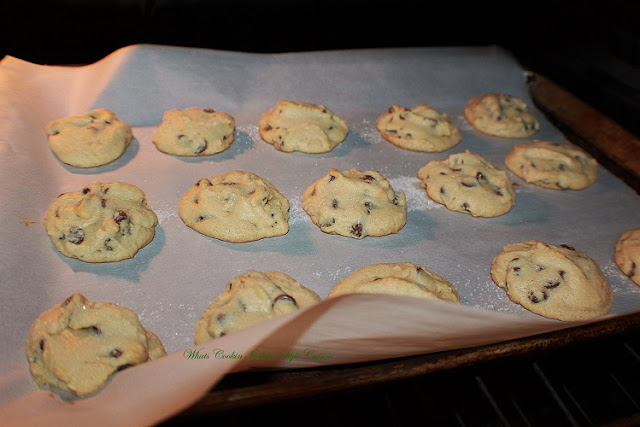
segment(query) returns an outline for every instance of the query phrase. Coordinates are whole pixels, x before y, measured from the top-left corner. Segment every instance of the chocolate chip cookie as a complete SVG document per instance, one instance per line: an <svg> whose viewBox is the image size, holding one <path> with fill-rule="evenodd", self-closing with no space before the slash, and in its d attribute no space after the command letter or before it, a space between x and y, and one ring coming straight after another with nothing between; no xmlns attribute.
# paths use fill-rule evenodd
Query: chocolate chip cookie
<svg viewBox="0 0 640 427"><path fill-rule="evenodd" d="M62 118L49 123L46 128L49 140L50 149L61 161L74 167L85 168L95 167L107 164L119 158L130 144L133 138L132 130L129 125L119 120L113 112L107 109L96 109L81 115Z"/></svg>
<svg viewBox="0 0 640 427"><path fill-rule="evenodd" d="M344 120L337 116L325 106L316 104L296 101L279 101L276 106L261 117L258 127L260 135L265 142L273 145L275 149L285 152L299 152L311 154L317 154L330 152L347 137L348 127Z"/></svg>
<svg viewBox="0 0 640 427"><path fill-rule="evenodd" d="M499 170L479 155L467 150L463 153L453 154L446 159L431 161L420 169L417 176L422 181L421 187L426 189L428 196L436 202L444 205L450 210L469 214L475 217L494 217L502 215L510 211L515 202L515 192L510 179L505 171Z"/></svg>
<svg viewBox="0 0 640 427"><path fill-rule="evenodd" d="M578 148L565 144L558 144L545 141L535 140L530 143L515 145L505 158L505 163L508 169L521 178L528 182L543 188L561 190L581 190L587 188L597 180L597 161L588 154Z"/></svg>
<svg viewBox="0 0 640 427"><path fill-rule="evenodd" d="M506 291L510 300L537 314L549 318L567 321L586 320L607 314L612 306L613 292L603 273L595 261L572 246L548 244L533 240L506 245L501 253L491 261L491 278L498 286Z"/></svg>
<svg viewBox="0 0 640 427"><path fill-rule="evenodd" d="M528 137L536 133L540 128L539 122L535 115L529 110L527 105L521 98L501 93L488 93L473 97L469 101L464 110L464 114L469 123L477 130L481 132L489 135L507 138L523 138Z"/></svg>
<svg viewBox="0 0 640 427"><path fill-rule="evenodd" d="M52 202L45 215L44 221L47 232L55 247L65 256L92 263L113 262L131 258L142 248L152 241L155 235L155 228L158 223L157 216L148 205L143 191L134 185L122 182L95 182L80 190L62 194Z"/></svg>
<svg viewBox="0 0 640 427"><path fill-rule="evenodd" d="M187 226L207 236L234 243L254 241L264 238L285 235L289 229L289 214L290 204L286 197L269 181L250 172L242 171L231 171L220 175L200 180L184 194L179 203L178 210L180 217Z"/></svg>
<svg viewBox="0 0 640 427"><path fill-rule="evenodd" d="M43 313L34 321L28 337L26 350L31 372L38 387L49 387L70 392L80 397L84 397L101 389L113 374L125 368L162 357L166 352L159 338L142 326L137 315L129 309L115 304L89 301L81 294L76 293Z"/></svg>
<svg viewBox="0 0 640 427"><path fill-rule="evenodd" d="M316 181L304 191L302 199L302 206L312 220L323 232L361 239L367 236L382 236L396 233L405 226L407 216L406 194L394 191L386 177L376 171L367 170L363 171L353 169L342 172L332 168L328 174Z"/></svg>
<svg viewBox="0 0 640 427"><path fill-rule="evenodd" d="M376 126L385 140L403 149L424 152L441 152L449 149L458 144L462 138L459 129L449 118L447 114L440 113L426 104L420 104L409 109L396 105L392 105L387 112L383 114L377 119Z"/></svg>
<svg viewBox="0 0 640 427"><path fill-rule="evenodd" d="M625 231L620 237L615 246L614 259L615 262L623 273L629 277L634 283L640 286L640 271L638 271L640 267L640 228Z"/></svg>
<svg viewBox="0 0 640 427"><path fill-rule="evenodd" d="M360 268L342 280L329 292L328 299L346 294L359 293L366 293L400 295L429 299L433 299L460 304L460 299L456 289L449 281L422 266L411 263L405 262L403 263L383 263L370 265Z"/></svg>
<svg viewBox="0 0 640 427"><path fill-rule="evenodd" d="M278 271L260 272L252 270L248 271L230 281L225 288L210 304L196 325L194 343L200 344L215 338L240 330L248 328L257 324L304 307L310 306L322 302L321 298L313 291L305 287L286 274Z"/></svg>
<svg viewBox="0 0 640 427"><path fill-rule="evenodd" d="M172 110L165 112L162 124L158 128L152 139L152 141L159 151L169 154L180 156L207 156L221 152L229 148L234 141L235 119L227 113L209 108L199 108L193 107L180 110Z"/></svg>

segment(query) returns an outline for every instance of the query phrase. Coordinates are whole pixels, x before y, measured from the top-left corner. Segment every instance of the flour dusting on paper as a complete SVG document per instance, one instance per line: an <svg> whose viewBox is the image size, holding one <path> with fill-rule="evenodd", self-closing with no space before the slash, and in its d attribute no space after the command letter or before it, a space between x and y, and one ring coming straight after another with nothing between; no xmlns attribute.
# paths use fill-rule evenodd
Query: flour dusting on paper
<svg viewBox="0 0 640 427"><path fill-rule="evenodd" d="M289 198L290 206L290 214L289 223L290 225L305 221L307 215L302 206L301 196L295 196Z"/></svg>
<svg viewBox="0 0 640 427"><path fill-rule="evenodd" d="M436 209L441 209L444 207L429 198L424 189L420 188L420 181L418 178L409 176L401 176L388 180L395 192L402 192L405 194L408 211L420 211Z"/></svg>
<svg viewBox="0 0 640 427"><path fill-rule="evenodd" d="M376 127L374 122L368 119L364 119L359 123L357 123L351 127L357 133L365 140L372 144L378 144L384 142L382 137Z"/></svg>

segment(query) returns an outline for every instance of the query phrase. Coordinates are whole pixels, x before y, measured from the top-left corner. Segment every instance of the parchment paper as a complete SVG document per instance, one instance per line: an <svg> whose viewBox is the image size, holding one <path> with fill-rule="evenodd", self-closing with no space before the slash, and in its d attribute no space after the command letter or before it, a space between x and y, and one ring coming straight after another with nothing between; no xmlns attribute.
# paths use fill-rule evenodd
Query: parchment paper
<svg viewBox="0 0 640 427"><path fill-rule="evenodd" d="M470 149L504 170L504 155L519 141L480 135L465 122L462 111L469 98L483 92L503 92L524 98L538 115L542 128L534 138L566 143L564 137L533 106L526 89L525 72L509 54L495 47L387 49L264 55L144 45L123 48L94 64L83 67L41 66L7 56L0 64L0 285L2 300L0 338L0 415L5 421L37 424L43 422L152 424L192 404L227 372L257 367L297 368L376 360L486 344L577 325L542 318L510 302L490 278L490 262L505 244L531 239L572 245L597 260L616 294L610 317L640 310L640 291L612 261L614 243L624 230L639 227L639 195L601 166L597 183L582 192L543 190L510 175L517 184L515 207L505 216L487 219L452 212L429 200L416 177L418 169L431 160ZM30 377L24 344L35 317L76 291L93 301L111 301L137 311L144 326L158 334L170 355L121 372L96 396L69 404L35 387ZM377 262L406 262L421 264L451 281L461 296L463 306L398 297L358 295L335 299L194 348L194 324L229 280L249 269L283 271L324 297L339 280L359 268ZM90 264L64 257L55 250L44 229L43 216L49 204L60 193L77 190L94 181L124 181L140 186L160 220L155 239L131 260L107 264ZM203 236L185 226L177 214L177 201L197 180L232 170L249 170L269 180L292 202L289 234L250 243L232 244ZM377 169L407 196L408 222L397 235L359 240L321 233L301 208L302 191L331 169ZM122 157L111 164L86 170L65 166L50 152L44 129L48 121L94 108L109 108L133 127L135 139ZM324 104L349 123L350 135L333 152L323 155L281 153L260 139L256 125L261 115L282 98ZM190 160L160 153L150 141L166 110L193 106L209 107L229 113L237 120L236 141L226 153ZM461 129L463 141L447 152L428 154L402 150L381 139L374 121L394 103L408 107L424 102L451 116ZM209 359L188 359L186 349L198 350Z"/></svg>

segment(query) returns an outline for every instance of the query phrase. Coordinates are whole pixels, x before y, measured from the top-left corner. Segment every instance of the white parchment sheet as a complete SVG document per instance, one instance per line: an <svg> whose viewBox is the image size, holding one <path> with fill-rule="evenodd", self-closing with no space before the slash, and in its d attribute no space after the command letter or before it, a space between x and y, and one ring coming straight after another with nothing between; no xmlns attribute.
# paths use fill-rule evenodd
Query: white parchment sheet
<svg viewBox="0 0 640 427"><path fill-rule="evenodd" d="M516 204L510 213L490 220L453 212L429 200L416 177L418 169L431 160L470 149L504 170L504 157L513 145L524 141L483 136L466 124L462 111L469 98L483 92L502 92L525 98L541 120L541 130L534 138L558 142L568 142L531 104L523 70L509 54L495 47L364 50L264 55L159 46L139 45L120 49L99 62L83 67L41 66L7 56L0 64L0 331L0 420L30 424L43 422L152 424L193 403L227 372L256 366L307 367L375 360L486 344L577 325L544 319L512 303L490 279L490 262L506 244L532 239L573 246L597 260L616 294L610 316L640 310L640 289L618 270L612 259L615 243L624 230L639 227L640 196L601 166L596 184L581 192L544 190L516 178ZM170 356L120 372L98 395L70 404L36 388L30 377L24 346L30 327L37 315L78 291L93 301L113 302L137 311L144 326L160 336ZM199 346L209 359L186 359L185 349L193 347L194 323L229 280L249 269L283 271L324 297L339 280L362 266L381 262L415 262L447 278L459 291L463 306L398 297L358 295L336 299ZM140 186L160 220L155 239L132 259L111 264L91 264L65 257L56 251L44 229L43 216L51 201L63 192L75 191L94 181L124 181ZM250 243L232 244L204 236L185 226L176 212L179 199L196 181L232 170L249 170L269 180L292 202L289 234ZM360 240L321 233L301 208L302 191L333 168L378 170L407 195L408 223L395 235ZM135 139L123 156L110 165L84 170L61 164L49 149L44 127L50 120L94 109L107 107L132 126ZM259 138L258 118L281 98L322 104L347 121L350 131L346 140L331 153L318 155L280 153ZM236 140L228 151L210 157L190 159L161 154L150 141L166 110L193 106L208 107L227 112L237 120ZM375 127L376 118L394 104L410 107L423 102L451 116L461 129L463 142L445 153L417 153L399 149L382 139Z"/></svg>

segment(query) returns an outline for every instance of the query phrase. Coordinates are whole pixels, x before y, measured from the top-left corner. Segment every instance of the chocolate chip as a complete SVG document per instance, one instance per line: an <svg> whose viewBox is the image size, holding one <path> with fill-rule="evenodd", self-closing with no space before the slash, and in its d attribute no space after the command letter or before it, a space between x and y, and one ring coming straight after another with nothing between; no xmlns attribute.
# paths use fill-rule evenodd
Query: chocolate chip
<svg viewBox="0 0 640 427"><path fill-rule="evenodd" d="M75 244L81 244L84 240L84 233L83 229L76 227L70 229L67 233L66 238L70 243Z"/></svg>
<svg viewBox="0 0 640 427"><path fill-rule="evenodd" d="M338 208L339 205L337 199L333 199L332 203L332 207L335 209Z"/></svg>
<svg viewBox="0 0 640 427"><path fill-rule="evenodd" d="M335 218L331 218L330 222L326 222L320 225L322 227L329 227L335 224Z"/></svg>
<svg viewBox="0 0 640 427"><path fill-rule="evenodd" d="M545 288L548 289L552 289L557 287L561 284L560 283L559 281L547 281L544 285Z"/></svg>
<svg viewBox="0 0 640 427"><path fill-rule="evenodd" d="M376 180L375 179L372 175L365 175L360 179L368 183L369 183Z"/></svg>
<svg viewBox="0 0 640 427"><path fill-rule="evenodd" d="M82 191L83 194L86 194L90 192L90 189L88 188L84 188Z"/></svg>
<svg viewBox="0 0 640 427"><path fill-rule="evenodd" d="M107 251L112 251L113 249L113 247L107 244L113 240L111 238L107 238L105 239L105 243L104 245Z"/></svg>
<svg viewBox="0 0 640 427"><path fill-rule="evenodd" d="M196 147L194 151L195 154L200 154L206 150L208 146L208 143L206 139L203 139L203 141L199 143Z"/></svg>
<svg viewBox="0 0 640 427"><path fill-rule="evenodd" d="M336 177L332 175L331 174L329 178L329 182L330 182L336 179Z"/></svg>
<svg viewBox="0 0 640 427"><path fill-rule="evenodd" d="M632 266L631 269L627 275L629 277L634 277L636 273L636 268L637 266L635 262L632 262Z"/></svg>
<svg viewBox="0 0 640 427"><path fill-rule="evenodd" d="M393 106L388 109L388 113L392 113L395 112L395 108Z"/></svg>
<svg viewBox="0 0 640 427"><path fill-rule="evenodd" d="M226 316L226 314L224 313L219 313L216 317L216 321L220 323L222 323Z"/></svg>
<svg viewBox="0 0 640 427"><path fill-rule="evenodd" d="M546 292L542 291L542 299L539 298L532 292L529 293L528 298L532 303L538 303L548 298L548 294L547 296Z"/></svg>
<svg viewBox="0 0 640 427"><path fill-rule="evenodd" d="M534 265L534 270L539 271L541 271L545 269L545 267L535 264Z"/></svg>
<svg viewBox="0 0 640 427"><path fill-rule="evenodd" d="M124 210L119 210L115 212L113 216L114 221L119 224L123 221L129 218Z"/></svg>
<svg viewBox="0 0 640 427"><path fill-rule="evenodd" d="M282 294L275 298L272 304L272 311L275 306L275 304L279 301L284 300L292 302L297 309L298 306L296 300L291 296L287 294Z"/></svg>
<svg viewBox="0 0 640 427"><path fill-rule="evenodd" d="M196 184L198 187L202 185L207 186L212 186L212 183L207 179L200 179Z"/></svg>
<svg viewBox="0 0 640 427"><path fill-rule="evenodd" d="M202 222L205 218L204 216L200 216L196 218L196 222Z"/></svg>
<svg viewBox="0 0 640 427"><path fill-rule="evenodd" d="M355 223L351 228L350 233L355 236L358 237L362 237L363 227L364 226L360 223Z"/></svg>
<svg viewBox="0 0 640 427"><path fill-rule="evenodd" d="M564 281L565 277L565 271L561 271L563 270L559 271L560 278L561 277Z"/></svg>
<svg viewBox="0 0 640 427"><path fill-rule="evenodd" d="M494 193L499 196L503 196L503 195L502 191L498 189L494 189Z"/></svg>
<svg viewBox="0 0 640 427"><path fill-rule="evenodd" d="M39 347L41 351L44 351L45 346L45 342L44 339L41 339L39 343Z"/></svg>
<svg viewBox="0 0 640 427"><path fill-rule="evenodd" d="M205 108L204 107L203 112L208 113L215 113L215 110L211 108Z"/></svg>
<svg viewBox="0 0 640 427"><path fill-rule="evenodd" d="M62 307L66 306L70 303L73 298L73 295L70 296L64 300L61 304Z"/></svg>
<svg viewBox="0 0 640 427"><path fill-rule="evenodd" d="M104 199L101 199L101 205L104 209L105 208L107 203L106 199L102 198Z"/></svg>
<svg viewBox="0 0 640 427"><path fill-rule="evenodd" d="M515 272L519 272L521 269L522 268L518 266L514 266L516 267L513 267L513 271Z"/></svg>
<svg viewBox="0 0 640 427"><path fill-rule="evenodd" d="M462 186L469 188L475 187L477 185L474 183L467 183L463 181L461 183Z"/></svg>
<svg viewBox="0 0 640 427"><path fill-rule="evenodd" d="M123 353L121 350L117 349L113 349L110 353L109 356L115 358L119 358Z"/></svg>
<svg viewBox="0 0 640 427"><path fill-rule="evenodd" d="M461 207L462 207L462 209L468 212L470 212L470 207L468 203L466 202L464 202Z"/></svg>
<svg viewBox="0 0 640 427"><path fill-rule="evenodd" d="M235 182L230 181L226 181L221 183L222 185L233 186L238 184Z"/></svg>
<svg viewBox="0 0 640 427"><path fill-rule="evenodd" d="M482 172L478 171L476 175L476 179L479 181L486 181L486 177L485 176Z"/></svg>
<svg viewBox="0 0 640 427"><path fill-rule="evenodd" d="M399 200L398 200L397 196L394 196L393 201L392 199L392 204L397 205L399 204Z"/></svg>
<svg viewBox="0 0 640 427"><path fill-rule="evenodd" d="M441 187L440 189L440 193L443 194L445 194L445 190L444 187Z"/></svg>
<svg viewBox="0 0 640 427"><path fill-rule="evenodd" d="M372 208L372 204L369 202L365 202L364 205L366 209L368 215L369 214L370 214Z"/></svg>
<svg viewBox="0 0 640 427"><path fill-rule="evenodd" d="M269 131L273 129L272 126L271 126L267 124L264 128L263 126L263 130L265 131Z"/></svg>

